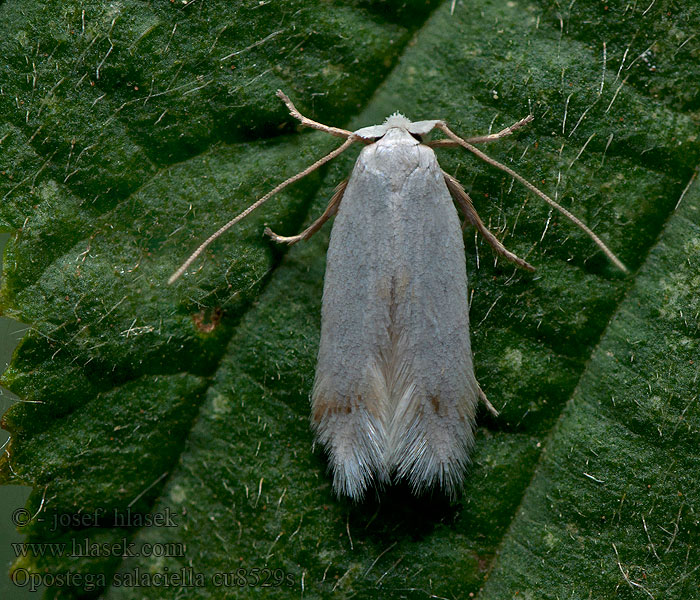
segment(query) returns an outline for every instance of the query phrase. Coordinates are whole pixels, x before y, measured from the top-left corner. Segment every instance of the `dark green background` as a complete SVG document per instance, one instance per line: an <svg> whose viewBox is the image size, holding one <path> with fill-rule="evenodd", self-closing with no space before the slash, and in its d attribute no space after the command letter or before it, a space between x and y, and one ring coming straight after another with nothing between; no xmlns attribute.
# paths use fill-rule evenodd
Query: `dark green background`
<svg viewBox="0 0 700 600"><path fill-rule="evenodd" d="M220 597L270 593L286 597L326 596L333 590L357 597L620 598L698 596L698 307L699 191L691 182L698 164L699 9L691 2L456 2L328 2L6 2L0 3L0 221L14 235L4 254L3 313L31 326L2 381L22 399L3 418L14 439L0 463L2 481L36 486L26 506L39 514L23 531L30 542L185 542L184 558L23 559L14 567L40 573L161 573L187 567L206 574L267 566L293 575L293 588L109 588L105 597ZM534 124L487 151L540 186L595 229L633 271L627 278L615 270L585 236L501 173L454 149L440 152L441 165L469 190L484 221L515 251L539 269L531 276L494 261L490 249L466 230L476 376L502 415L496 420L481 413L477 445L463 495L454 505L439 496L413 500L405 489L394 489L357 507L333 496L322 453L313 450L307 409L317 347L325 246L330 228L287 252L262 237L265 222L284 235L298 231L322 211L336 184L350 173L356 150L282 194L220 241L172 288L164 284L171 272L206 235L265 192L333 148L337 141L319 133L300 132L273 92L280 87L314 118L345 128L374 124L398 108L414 119L444 118L464 136L502 128L533 111ZM97 511L177 512L179 527L66 527L51 532L51 516ZM81 589L59 587L47 595L76 597Z"/></svg>
<svg viewBox="0 0 700 600"><path fill-rule="evenodd" d="M9 569L16 556L10 543L20 543L24 540L12 521L12 512L23 507L30 492L30 488L19 486L4 486L0 495L0 537L5 541L0 548L0 562L5 570ZM23 333L23 327L12 320L4 317L0 317L0 367L6 368L10 361L12 353ZM29 592L21 591L5 576L0 579L0 593L5 597L21 599L29 597ZM18 400L14 394L4 389L0 389L0 409L3 413ZM0 248L4 248L9 238L9 234L0 234ZM10 436L8 432L0 431L0 443L4 444Z"/></svg>

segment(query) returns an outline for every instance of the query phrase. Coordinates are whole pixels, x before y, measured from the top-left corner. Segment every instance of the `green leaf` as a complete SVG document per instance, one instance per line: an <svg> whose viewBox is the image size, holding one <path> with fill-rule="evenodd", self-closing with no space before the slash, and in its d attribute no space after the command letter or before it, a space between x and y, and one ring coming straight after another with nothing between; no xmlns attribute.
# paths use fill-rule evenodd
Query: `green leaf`
<svg viewBox="0 0 700 600"><path fill-rule="evenodd" d="M3 418L12 438L0 463L2 482L34 485L27 509L34 518L22 530L28 542L67 544L63 557L30 552L13 566L13 577L40 575L50 597L160 598L172 595L207 598L267 591L280 597L375 596L520 598L693 597L700 584L698 540L698 269L700 193L692 180L700 161L697 133L700 10L692 2L533 2L428 3L420 2L62 2L6 1L0 4L0 224L16 233L5 252L1 310L31 326L2 381L22 399ZM300 133L273 92L283 88L305 114L331 125L354 128L379 122L397 108L414 120L441 118L466 137L500 129L534 111L532 126L487 149L491 156L512 166L592 226L635 273L627 278L616 272L586 236L503 174L454 149L440 152L441 165L467 187L483 219L509 247L539 268L533 276L494 261L490 249L466 231L476 376L502 415L496 419L483 414L463 497L453 505L438 495L416 500L399 487L357 506L333 496L323 454L312 446L308 402L318 342L327 229L285 253L261 236L265 222L282 235L294 233L322 212L334 188L353 168L351 151L272 200L216 243L179 284L166 286L168 276L206 236L261 195L338 145L322 133ZM142 548L139 556L123 557L123 548Z"/></svg>

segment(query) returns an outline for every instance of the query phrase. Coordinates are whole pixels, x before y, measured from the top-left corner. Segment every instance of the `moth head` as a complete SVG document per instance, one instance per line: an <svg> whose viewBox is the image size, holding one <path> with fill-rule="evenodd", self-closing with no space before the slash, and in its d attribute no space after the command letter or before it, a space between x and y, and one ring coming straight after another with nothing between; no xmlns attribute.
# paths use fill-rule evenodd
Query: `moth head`
<svg viewBox="0 0 700 600"><path fill-rule="evenodd" d="M355 131L354 134L363 139L377 140L383 137L390 129L397 128L402 129L420 140L420 136L427 134L441 121L433 120L413 122L399 112L396 112L385 119L384 124L366 127Z"/></svg>
<svg viewBox="0 0 700 600"><path fill-rule="evenodd" d="M408 130L412 124L410 120L399 112L396 111L385 119L383 126L387 130L394 127Z"/></svg>

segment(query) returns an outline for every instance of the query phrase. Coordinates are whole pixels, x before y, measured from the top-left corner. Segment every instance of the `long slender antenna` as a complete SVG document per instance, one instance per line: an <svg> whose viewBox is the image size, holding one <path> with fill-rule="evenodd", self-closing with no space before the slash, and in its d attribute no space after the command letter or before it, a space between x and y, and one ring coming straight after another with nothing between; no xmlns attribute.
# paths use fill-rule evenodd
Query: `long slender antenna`
<svg viewBox="0 0 700 600"><path fill-rule="evenodd" d="M529 190L535 194L561 213L587 234L615 265L624 272L628 272L627 268L594 232L579 219L513 170L499 162L491 158L452 132L444 122L440 122L435 126L442 131L451 139L461 146L468 150L487 163L505 172L516 179Z"/></svg>
<svg viewBox="0 0 700 600"><path fill-rule="evenodd" d="M277 193L289 185L295 182L314 171L327 162L338 156L357 140L352 134L342 145L337 148L302 171L291 177L277 186L224 225L203 242L173 274L168 280L168 284L174 283L210 244L225 232L260 206Z"/></svg>

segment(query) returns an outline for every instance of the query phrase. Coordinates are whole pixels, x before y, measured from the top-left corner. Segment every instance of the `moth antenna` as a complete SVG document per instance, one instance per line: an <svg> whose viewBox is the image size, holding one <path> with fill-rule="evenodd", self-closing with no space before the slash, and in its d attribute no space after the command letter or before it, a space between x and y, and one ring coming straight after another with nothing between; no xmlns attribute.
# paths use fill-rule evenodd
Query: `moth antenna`
<svg viewBox="0 0 700 600"><path fill-rule="evenodd" d="M355 137L351 135L343 144L305 169L278 185L227 223L220 228L202 243L173 274L168 281L169 285L175 282L209 245L234 225L247 216L256 209L277 193L289 185L295 182L314 171L340 154L356 141Z"/></svg>
<svg viewBox="0 0 700 600"><path fill-rule="evenodd" d="M491 158L469 143L452 132L444 122L438 122L435 127L442 131L451 139L461 146L468 150L485 162L505 172L517 180L529 190L539 197L566 217L589 236L595 243L616 266L627 274L628 269L593 231L579 219L513 170L501 163Z"/></svg>

